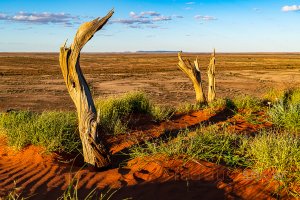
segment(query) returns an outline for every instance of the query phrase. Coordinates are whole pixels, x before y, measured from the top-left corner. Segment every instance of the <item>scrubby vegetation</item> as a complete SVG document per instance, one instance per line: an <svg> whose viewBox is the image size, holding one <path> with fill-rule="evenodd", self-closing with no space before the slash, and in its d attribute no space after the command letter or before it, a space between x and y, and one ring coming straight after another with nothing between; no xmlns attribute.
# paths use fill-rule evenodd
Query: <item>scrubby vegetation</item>
<svg viewBox="0 0 300 200"><path fill-rule="evenodd" d="M10 145L18 149L20 149L30 144L41 146L45 147L46 151L58 151L71 152L81 148L81 144L77 130L77 121L75 113L71 112L44 112L40 114L27 111L12 111L5 113L0 113L0 129L7 137L9 145Z"/></svg>
<svg viewBox="0 0 300 200"><path fill-rule="evenodd" d="M283 127L290 130L298 132L300 129L300 89L295 89L293 90L289 90L285 91L281 97L277 98L268 112L269 115L273 123L278 126Z"/></svg>
<svg viewBox="0 0 300 200"><path fill-rule="evenodd" d="M57 151L62 152L62 151L70 153L81 149L81 143L78 132L77 117L75 112L70 112L46 111L42 113L36 113L28 111L12 111L4 113L0 113L0 127L1 133L5 134L7 137L9 145L19 149L31 144L45 147L46 151L50 152ZM145 94L141 92L132 92L117 98L100 99L96 101L96 106L99 114L100 128L107 134L117 134L124 133L128 130L127 123L134 114L147 114L155 121L161 121L169 119L174 113L176 109L153 105Z"/></svg>
<svg viewBox="0 0 300 200"><path fill-rule="evenodd" d="M147 157L151 155L158 156L165 156L174 158L182 158L188 160L204 160L213 162L218 163L223 163L230 166L245 166L247 162L245 158L243 146L244 142L244 137L228 131L225 128L219 129L215 126L213 126L206 128L201 128L197 130L191 134L188 130L183 131L175 138L160 139L153 142L145 142L145 145L138 145L132 148L129 155L133 158L139 157Z"/></svg>
<svg viewBox="0 0 300 200"><path fill-rule="evenodd" d="M95 104L98 111L98 117L100 122L100 126L106 134L115 134L124 133L127 128L126 123L131 114L138 113L150 113L151 107L149 100L144 93L140 92L136 92L134 93L129 93L122 96L118 98L100 99L96 100Z"/></svg>
<svg viewBox="0 0 300 200"><path fill-rule="evenodd" d="M147 114L152 117L153 121L161 121L169 119L173 114L175 110L171 108L158 106L152 104L146 94L142 92L131 92L117 98L100 99L96 100L95 104L98 111L100 126L106 134L118 134L126 132L128 122L133 115L138 113L141 114Z"/></svg>
<svg viewBox="0 0 300 200"><path fill-rule="evenodd" d="M282 92L269 92L263 100L246 96L234 98L232 101L228 99L219 99L206 105L200 104L187 104L176 109L152 104L144 93L138 92L126 94L118 98L112 98L96 101L96 106L99 114L100 128L107 134L119 134L129 131L127 125L136 114L148 115L155 122L169 120L176 113L189 113L195 110L206 109L216 112L217 108L230 110L236 115L240 115L245 118L252 116L256 117L255 113L264 113L266 121L270 121L274 125L270 128L260 130L254 134L242 134L229 128L230 122L212 125L206 124L200 125L194 130L180 130L178 134L164 138L146 141L142 144L138 144L130 148L129 152L130 158L155 157L159 156L189 160L203 160L223 165L230 168L251 169L260 175L268 171L272 172L274 181L279 181L283 189L296 196L300 195L291 188L300 182L300 138L299 134L300 126L300 89L295 89ZM61 151L70 152L80 148L81 143L77 131L77 120L74 112L44 112L40 114L27 111L13 111L0 114L0 129L7 136L9 144L19 149L27 145L31 144L44 146L49 151Z"/></svg>

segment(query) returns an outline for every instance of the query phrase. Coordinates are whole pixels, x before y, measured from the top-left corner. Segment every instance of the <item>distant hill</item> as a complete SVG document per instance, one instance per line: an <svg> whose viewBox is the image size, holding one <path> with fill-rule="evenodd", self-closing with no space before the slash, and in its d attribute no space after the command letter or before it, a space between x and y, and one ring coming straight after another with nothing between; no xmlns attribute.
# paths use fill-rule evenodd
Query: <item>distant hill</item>
<svg viewBox="0 0 300 200"><path fill-rule="evenodd" d="M136 53L176 53L180 51L172 51L162 50L159 50L155 51L136 51Z"/></svg>

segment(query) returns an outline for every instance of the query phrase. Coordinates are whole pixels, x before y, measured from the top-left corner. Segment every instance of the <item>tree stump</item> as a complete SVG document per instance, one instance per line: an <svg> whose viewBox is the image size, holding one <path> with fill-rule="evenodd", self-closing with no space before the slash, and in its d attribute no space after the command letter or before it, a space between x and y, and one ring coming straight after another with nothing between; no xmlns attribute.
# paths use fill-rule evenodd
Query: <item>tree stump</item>
<svg viewBox="0 0 300 200"><path fill-rule="evenodd" d="M215 48L211 56L209 65L208 66L208 72L207 70L208 78L208 99L207 97L208 102L211 102L215 100L216 94L215 76Z"/></svg>
<svg viewBox="0 0 300 200"><path fill-rule="evenodd" d="M199 65L198 59L195 60L193 64L192 63L189 59L183 60L181 56L181 52L179 52L178 55L179 60L178 65L178 66L189 78L192 81L196 95L196 99L197 103L205 103L206 101L205 95L204 95L203 91L201 75Z"/></svg>
<svg viewBox="0 0 300 200"><path fill-rule="evenodd" d="M105 167L111 164L109 153L103 141L103 133L100 133L98 127L97 114L93 99L89 88L80 67L80 51L84 46L93 36L100 29L108 22L109 18L113 15L114 11L112 10L104 18L97 18L89 22L84 23L80 26L70 47L66 47L66 42L60 49L59 61L62 73L69 93L77 109L80 137L82 142L84 161L89 164L98 168Z"/></svg>

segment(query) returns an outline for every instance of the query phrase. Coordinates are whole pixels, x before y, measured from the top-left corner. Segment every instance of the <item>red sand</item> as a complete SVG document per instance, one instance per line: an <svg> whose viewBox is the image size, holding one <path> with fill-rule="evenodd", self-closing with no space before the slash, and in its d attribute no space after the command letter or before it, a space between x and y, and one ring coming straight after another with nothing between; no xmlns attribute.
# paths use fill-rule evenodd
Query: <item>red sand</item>
<svg viewBox="0 0 300 200"><path fill-rule="evenodd" d="M110 193L117 190L111 199L121 199L125 198L142 199L237 199L276 199L272 194L278 186L274 183L267 180L269 179L257 180L250 170L243 171L239 170L232 171L223 166L207 162L190 161L185 163L181 160L172 160L165 158L153 158L135 159L128 162L121 166L103 171L96 171L90 168L80 167L78 163L73 165L60 162L62 158L55 154L45 155L42 148L31 146L27 147L21 151L17 152L8 147L4 138L0 138L0 197L4 196L14 188L17 188L23 196L30 196L30 199L55 199L59 197L68 186L72 180L78 180L77 189L80 197L84 197L90 193L93 189L106 190L111 187ZM158 124L148 125L147 130L141 131L137 130L131 134L108 138L111 148L111 152L115 153L143 140L155 138L167 132L174 133L180 129L187 127L192 127L202 122L211 122L216 123L228 120L214 116L206 111L201 111L183 116L177 116L174 120ZM254 128L251 124L244 123L242 127L247 127ZM227 116L233 120L232 116Z"/></svg>

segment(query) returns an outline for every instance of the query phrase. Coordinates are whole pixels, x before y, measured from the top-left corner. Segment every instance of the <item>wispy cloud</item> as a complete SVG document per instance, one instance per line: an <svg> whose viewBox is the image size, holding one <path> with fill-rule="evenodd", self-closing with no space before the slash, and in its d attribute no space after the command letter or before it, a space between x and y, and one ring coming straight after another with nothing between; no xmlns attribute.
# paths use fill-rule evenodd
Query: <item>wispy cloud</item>
<svg viewBox="0 0 300 200"><path fill-rule="evenodd" d="M192 10L192 8L190 7L186 7L183 9L188 10Z"/></svg>
<svg viewBox="0 0 300 200"><path fill-rule="evenodd" d="M7 19L7 15L3 13L0 13L0 20L6 20Z"/></svg>
<svg viewBox="0 0 300 200"><path fill-rule="evenodd" d="M25 12L21 11L13 15L8 15L1 13L0 14L0 20L4 20L7 21L24 23L37 24L63 24L67 26L69 26L73 24L73 22L75 22L79 20L79 16L73 16L69 14L63 13L51 13L47 12L39 13Z"/></svg>
<svg viewBox="0 0 300 200"><path fill-rule="evenodd" d="M119 19L111 20L111 23L117 23L130 25L131 24L151 24L153 23L152 20L148 19L138 19L135 18L131 19Z"/></svg>
<svg viewBox="0 0 300 200"><path fill-rule="evenodd" d="M147 15L152 16L160 16L161 14L157 12L153 11L144 11L146 12L141 12L140 15L143 16Z"/></svg>
<svg viewBox="0 0 300 200"><path fill-rule="evenodd" d="M253 12L254 11L258 13L261 12L261 9L259 8L253 8Z"/></svg>
<svg viewBox="0 0 300 200"><path fill-rule="evenodd" d="M147 25L148 28L156 29L161 27L157 25L156 25Z"/></svg>
<svg viewBox="0 0 300 200"><path fill-rule="evenodd" d="M282 7L282 11L286 12L293 11L300 11L300 5L293 5L289 6L287 5Z"/></svg>
<svg viewBox="0 0 300 200"><path fill-rule="evenodd" d="M157 17L153 17L152 20L155 21L168 21L173 19L169 16L155 16Z"/></svg>
<svg viewBox="0 0 300 200"><path fill-rule="evenodd" d="M209 21L217 20L217 18L212 16L207 16L199 15L195 15L194 18L198 20Z"/></svg>
<svg viewBox="0 0 300 200"><path fill-rule="evenodd" d="M145 11L138 13L131 11L129 14L129 18L127 19L117 19L111 20L110 24L111 23L116 23L128 25L128 27L133 28L145 28L141 25L150 25L155 23L164 21L168 21L172 20L172 17L170 16L165 16L155 11ZM152 26L145 26L151 28L155 27L154 25Z"/></svg>
<svg viewBox="0 0 300 200"><path fill-rule="evenodd" d="M181 19L184 18L183 16L179 15L173 15L172 17Z"/></svg>
<svg viewBox="0 0 300 200"><path fill-rule="evenodd" d="M185 4L190 5L192 5L196 3L194 2L188 2Z"/></svg>
<svg viewBox="0 0 300 200"><path fill-rule="evenodd" d="M138 29L142 29L143 27L140 25L129 25L130 28Z"/></svg>

